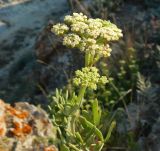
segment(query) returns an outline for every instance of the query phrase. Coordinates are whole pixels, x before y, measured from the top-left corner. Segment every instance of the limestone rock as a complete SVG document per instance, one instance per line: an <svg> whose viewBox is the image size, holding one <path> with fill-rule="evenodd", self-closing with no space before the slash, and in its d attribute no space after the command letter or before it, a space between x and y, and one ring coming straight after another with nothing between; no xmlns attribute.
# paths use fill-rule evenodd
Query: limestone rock
<svg viewBox="0 0 160 151"><path fill-rule="evenodd" d="M42 108L29 104L30 103L20 102L15 104L15 107L13 107L9 104L6 104L4 101L0 100L0 119L1 123L0 128L0 151L8 151L12 150L17 151L57 151L56 147L55 146L51 146L50 141L54 141L56 137L56 133L52 124L51 123L47 114Z"/></svg>

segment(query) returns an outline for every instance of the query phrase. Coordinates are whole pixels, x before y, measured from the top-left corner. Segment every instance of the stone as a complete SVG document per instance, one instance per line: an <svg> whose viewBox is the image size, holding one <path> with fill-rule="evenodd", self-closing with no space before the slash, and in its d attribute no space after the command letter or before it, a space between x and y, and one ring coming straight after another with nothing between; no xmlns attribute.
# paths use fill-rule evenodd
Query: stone
<svg viewBox="0 0 160 151"><path fill-rule="evenodd" d="M7 104L2 100L0 100L0 119L1 123L0 128L0 151L12 151L10 150L19 151L41 151L39 150L46 151L57 151L57 148L49 143L52 139L52 141L56 139L56 132L49 118L47 113L40 107L37 107L28 103L24 102L15 103L14 107L9 104Z"/></svg>

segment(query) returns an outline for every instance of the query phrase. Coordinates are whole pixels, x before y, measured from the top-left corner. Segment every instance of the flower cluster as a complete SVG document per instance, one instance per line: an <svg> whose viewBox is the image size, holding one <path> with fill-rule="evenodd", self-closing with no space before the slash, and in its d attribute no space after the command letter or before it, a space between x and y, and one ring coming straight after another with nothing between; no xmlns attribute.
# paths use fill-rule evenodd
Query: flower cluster
<svg viewBox="0 0 160 151"><path fill-rule="evenodd" d="M54 25L54 29L53 27L51 31L55 33L57 35L62 35L66 33L69 29L67 25L58 23L59 24Z"/></svg>
<svg viewBox="0 0 160 151"><path fill-rule="evenodd" d="M74 34L68 34L64 37L63 41L63 45L65 45L69 47L73 48L79 45L79 44L81 40L81 39L78 35Z"/></svg>
<svg viewBox="0 0 160 151"><path fill-rule="evenodd" d="M87 52L85 51L89 52L94 55L98 55L106 57L110 56L111 49L108 42L118 40L122 35L122 31L109 21L107 21L100 19L93 19L89 18L89 20L86 15L75 13L74 12L72 16L69 15L65 16L64 20L64 24L58 24L53 26L52 30L56 35L60 35L64 37L63 42L63 44L72 48L78 48L82 51Z"/></svg>
<svg viewBox="0 0 160 151"><path fill-rule="evenodd" d="M77 70L75 74L76 74L74 80L73 78L73 82L76 86L80 86L90 88L94 90L95 90L97 89L97 85L98 83L105 84L108 82L107 78L104 76L100 76L98 72L98 69L95 67L85 67L83 68L81 69L83 70Z"/></svg>
<svg viewBox="0 0 160 151"><path fill-rule="evenodd" d="M66 17L65 15L64 21L66 24L70 24L70 25L75 23L82 22L86 22L87 20L87 16L82 14L82 13L77 14L79 13L73 13L73 16L67 15Z"/></svg>

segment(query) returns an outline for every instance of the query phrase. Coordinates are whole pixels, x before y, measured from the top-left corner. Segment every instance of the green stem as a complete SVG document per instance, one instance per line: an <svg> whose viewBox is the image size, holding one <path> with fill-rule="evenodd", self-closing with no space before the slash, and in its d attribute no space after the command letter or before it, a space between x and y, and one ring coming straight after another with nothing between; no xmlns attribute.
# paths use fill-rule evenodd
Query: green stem
<svg viewBox="0 0 160 151"><path fill-rule="evenodd" d="M100 57L101 56L98 55L94 56L92 63L93 66L100 58Z"/></svg>
<svg viewBox="0 0 160 151"><path fill-rule="evenodd" d="M92 66L98 61L94 60L96 59L95 56L96 55L93 55L87 52L85 55L85 67ZM97 59L98 59L98 58L97 57Z"/></svg>
<svg viewBox="0 0 160 151"><path fill-rule="evenodd" d="M95 55L92 55L91 53L90 58L90 64L88 65L93 66L94 65L94 61Z"/></svg>
<svg viewBox="0 0 160 151"><path fill-rule="evenodd" d="M85 67L89 66L90 55L87 51L85 54Z"/></svg>

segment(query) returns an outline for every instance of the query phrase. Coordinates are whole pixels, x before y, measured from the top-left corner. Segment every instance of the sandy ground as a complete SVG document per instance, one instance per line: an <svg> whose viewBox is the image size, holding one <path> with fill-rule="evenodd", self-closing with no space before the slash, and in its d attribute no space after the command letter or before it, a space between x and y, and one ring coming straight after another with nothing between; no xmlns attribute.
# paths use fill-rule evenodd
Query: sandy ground
<svg viewBox="0 0 160 151"><path fill-rule="evenodd" d="M45 25L46 24L47 24L49 20L55 20L60 18L58 17L62 17L67 10L67 0L20 0L14 1L16 0L13 1L8 3L0 4L0 77L5 76L7 76L8 69L12 63L14 63L19 56L29 51L33 51L34 45L37 37L40 32Z"/></svg>

